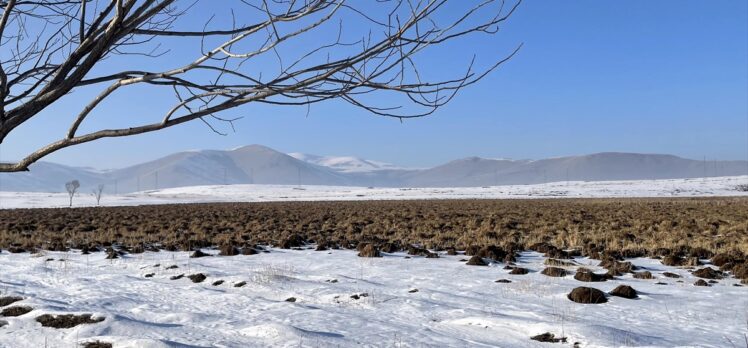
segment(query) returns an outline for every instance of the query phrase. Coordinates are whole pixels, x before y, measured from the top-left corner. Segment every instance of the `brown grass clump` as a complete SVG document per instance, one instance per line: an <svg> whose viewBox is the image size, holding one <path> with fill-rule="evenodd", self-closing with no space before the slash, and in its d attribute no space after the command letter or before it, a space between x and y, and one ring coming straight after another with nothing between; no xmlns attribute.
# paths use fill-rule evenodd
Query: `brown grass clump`
<svg viewBox="0 0 748 348"><path fill-rule="evenodd" d="M663 272L662 275L669 278L681 278L681 276L677 274L670 272Z"/></svg>
<svg viewBox="0 0 748 348"><path fill-rule="evenodd" d="M640 272L637 272L633 273L633 277L636 279L652 279L656 278L652 275L652 273L648 271L644 271Z"/></svg>
<svg viewBox="0 0 748 348"><path fill-rule="evenodd" d="M381 257L381 254L377 247L372 244L366 244L360 251L358 255L360 257Z"/></svg>
<svg viewBox="0 0 748 348"><path fill-rule="evenodd" d="M258 254L258 252L255 248L247 246L244 246L241 251L242 255L253 255Z"/></svg>
<svg viewBox="0 0 748 348"><path fill-rule="evenodd" d="M609 277L603 274L597 274L591 271L586 269L581 268L577 270L574 276L574 279L584 282L601 282L606 281Z"/></svg>
<svg viewBox="0 0 748 348"><path fill-rule="evenodd" d="M568 273L565 269L556 267L546 267L541 273L541 274L552 277L563 277L567 275Z"/></svg>
<svg viewBox="0 0 748 348"><path fill-rule="evenodd" d="M577 287L570 292L567 297L572 301L577 303L588 304L596 304L608 302L604 292L594 288L584 287Z"/></svg>
<svg viewBox="0 0 748 348"><path fill-rule="evenodd" d="M113 348L112 343L105 342L99 341L92 341L90 342L86 342L80 345L84 348Z"/></svg>
<svg viewBox="0 0 748 348"><path fill-rule="evenodd" d="M203 252L199 249L196 249L190 256L190 258L198 258L203 257L210 256L210 254L207 254Z"/></svg>
<svg viewBox="0 0 748 348"><path fill-rule="evenodd" d="M693 284L696 286L711 286L705 280L701 279L699 279Z"/></svg>
<svg viewBox="0 0 748 348"><path fill-rule="evenodd" d="M92 324L104 321L104 317L95 318L90 314L86 314L76 315L72 314L56 315L45 314L36 318L36 321L40 323L43 327L64 328L71 328L83 324Z"/></svg>
<svg viewBox="0 0 748 348"><path fill-rule="evenodd" d="M23 298L22 297L14 296L6 296L4 297L0 297L0 307L4 307L19 301L23 300Z"/></svg>
<svg viewBox="0 0 748 348"><path fill-rule="evenodd" d="M509 274L516 275L524 275L529 273L529 270L525 268L519 267L513 267Z"/></svg>
<svg viewBox="0 0 748 348"><path fill-rule="evenodd" d="M637 268L630 262L626 262L620 261L613 259L608 259L601 262L599 266L604 268L608 270L612 274L616 275L620 275L626 273L632 273Z"/></svg>
<svg viewBox="0 0 748 348"><path fill-rule="evenodd" d="M740 279L748 279L748 262L745 262L732 268L733 275L737 278Z"/></svg>
<svg viewBox="0 0 748 348"><path fill-rule="evenodd" d="M32 311L34 309L33 308L26 306L11 306L13 307L8 307L4 308L0 314L1 315L5 317L15 317L23 315L28 313Z"/></svg>
<svg viewBox="0 0 748 348"><path fill-rule="evenodd" d="M722 254L744 256L748 251L748 197L727 198L475 200L237 203L192 204L62 209L22 209L0 210L0 248L15 252L43 249L63 250L68 248L93 250L113 245L135 252L151 250L156 246L161 249L187 251L224 245L275 245L287 248L299 248L312 241L326 241L329 245L350 248L364 242L376 245L417 245L427 250L464 249L469 257L487 247L508 253L532 249L558 260L565 260L578 254L598 259L644 256L663 256L666 264L695 265L695 260L711 257L716 266ZM486 257L498 261L505 259L491 250L487 250Z"/></svg>
<svg viewBox="0 0 748 348"><path fill-rule="evenodd" d="M723 274L719 271L709 267L705 267L700 269L699 269L692 272L693 275L700 278L709 279L721 279L723 278Z"/></svg>
<svg viewBox="0 0 748 348"><path fill-rule="evenodd" d="M501 262L507 256L507 252L501 248L495 245L491 245L481 248L476 254L476 256L493 260L497 262Z"/></svg>
<svg viewBox="0 0 748 348"><path fill-rule="evenodd" d="M683 266L685 263L685 258L675 255L669 255L665 257L661 260L661 264L668 266Z"/></svg>
<svg viewBox="0 0 748 348"><path fill-rule="evenodd" d="M472 256L467 262L466 264L468 265L479 266L487 266L487 264L481 257L477 256Z"/></svg>
<svg viewBox="0 0 748 348"><path fill-rule="evenodd" d="M235 247L229 244L225 244L220 247L220 250L219 255L222 256L234 256L239 254L239 250Z"/></svg>
<svg viewBox="0 0 748 348"><path fill-rule="evenodd" d="M743 254L738 252L729 252L721 253L714 255L711 260L712 264L718 267L722 267L724 264L731 263L735 264L743 262L745 258Z"/></svg>
<svg viewBox="0 0 748 348"><path fill-rule="evenodd" d="M553 334L548 332L542 334L531 337L531 339L536 341L550 343L557 343L561 342L564 343L568 342L566 337L557 337Z"/></svg>
<svg viewBox="0 0 748 348"><path fill-rule="evenodd" d="M630 286L626 285L620 285L614 289L610 292L608 293L612 296L623 297L623 298L632 299L637 297L637 291Z"/></svg>
<svg viewBox="0 0 748 348"><path fill-rule="evenodd" d="M558 259L549 258L544 261L544 264L550 266L554 266L567 267L576 265L577 264L571 261L560 260Z"/></svg>

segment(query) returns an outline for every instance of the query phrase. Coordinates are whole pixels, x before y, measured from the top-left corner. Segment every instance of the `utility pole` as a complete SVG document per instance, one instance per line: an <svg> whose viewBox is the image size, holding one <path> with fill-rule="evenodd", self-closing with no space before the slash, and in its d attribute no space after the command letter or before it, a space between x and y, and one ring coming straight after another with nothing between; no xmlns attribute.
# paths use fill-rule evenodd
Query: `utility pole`
<svg viewBox="0 0 748 348"><path fill-rule="evenodd" d="M706 156L704 156L703 159L704 174L704 178L708 177L707 176L707 171Z"/></svg>
<svg viewBox="0 0 748 348"><path fill-rule="evenodd" d="M717 161L716 158L713 162L714 166L714 175L715 177L719 176L719 173L717 167Z"/></svg>

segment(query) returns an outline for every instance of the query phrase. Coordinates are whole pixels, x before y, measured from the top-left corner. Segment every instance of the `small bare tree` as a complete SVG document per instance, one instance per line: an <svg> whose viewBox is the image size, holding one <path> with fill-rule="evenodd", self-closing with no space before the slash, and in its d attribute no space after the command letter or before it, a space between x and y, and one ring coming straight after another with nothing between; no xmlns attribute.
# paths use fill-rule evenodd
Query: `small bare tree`
<svg viewBox="0 0 748 348"><path fill-rule="evenodd" d="M235 118L219 115L247 104L269 104L279 106L303 106L308 114L311 104L337 99L377 115L399 119L428 116L451 100L459 90L478 81L514 55L521 45L491 56L490 61L477 66L475 56L466 59L462 70L451 58L438 64L424 64L423 52L459 39L472 44L453 51L460 53L482 44L475 40L477 34L494 35L515 10L522 0L304 0L188 0L0 0L0 145L14 130L55 106L65 96L80 90L95 93L95 98L81 101L77 114L55 116L71 118L70 127L59 139L32 151L17 163L0 163L0 172L26 171L32 163L58 150L108 137L121 137L157 131L198 119L216 133L223 134L214 124L221 121L233 129ZM174 95L174 103L153 121L116 128L88 129L80 126L93 114L101 111L116 94L134 89L141 93L158 93L163 89ZM369 96L374 92L388 94L385 98ZM134 59L116 58L123 55L136 55ZM225 13L221 17L209 11Z"/></svg>
<svg viewBox="0 0 748 348"><path fill-rule="evenodd" d="M72 204L73 198L75 194L80 186L80 184L78 180L73 180L67 183L66 182L65 187L69 195L69 207L72 207Z"/></svg>
<svg viewBox="0 0 748 348"><path fill-rule="evenodd" d="M105 186L104 184L100 184L94 189L93 190L93 194L96 199L97 206L100 205L100 200Z"/></svg>

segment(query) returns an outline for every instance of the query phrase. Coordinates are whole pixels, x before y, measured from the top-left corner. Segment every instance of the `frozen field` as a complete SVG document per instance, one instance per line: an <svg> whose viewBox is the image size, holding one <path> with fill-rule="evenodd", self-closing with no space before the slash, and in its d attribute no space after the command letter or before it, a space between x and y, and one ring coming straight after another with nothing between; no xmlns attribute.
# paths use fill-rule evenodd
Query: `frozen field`
<svg viewBox="0 0 748 348"><path fill-rule="evenodd" d="M525 185L461 188L378 188L326 186L242 185L210 186L199 186L147 191L122 195L110 195L105 192L100 204L108 206L155 204L211 202L314 201L349 200L437 199L558 198L609 197L693 197L716 196L746 196L748 192L736 189L740 185L748 185L748 176L632 181L579 182L561 182L533 185ZM68 203L67 193L0 192L0 208L67 207ZM93 195L88 192L80 192L74 200L74 206L88 206L97 205Z"/></svg>
<svg viewBox="0 0 748 348"><path fill-rule="evenodd" d="M696 279L685 269L662 266L657 260L633 259L634 264L650 270L657 279L633 279L631 273L606 282L582 283L570 276L556 279L539 274L544 258L536 252L523 253L517 264L532 271L526 275L510 275L500 262L486 267L464 265L462 255L428 259L421 257L405 258L405 254L387 254L382 258L359 258L354 251L273 250L269 253L247 256L189 258L186 252L149 252L106 261L105 253L49 252L42 255L0 253L1 296L16 295L24 298L12 305L32 307L32 311L21 316L1 318L0 347L73 347L96 340L114 343L114 347L536 347L571 347L576 341L580 347L743 347L748 329L748 287L738 287L736 279L725 279L707 288L692 285ZM607 292L621 284L628 284L640 292L638 300L610 296L605 304L577 304L565 297L576 286L590 286ZM34 318L44 314L89 313L104 320L67 329L42 328ZM529 337L547 332L567 338L568 343L539 343ZM208 277L201 283L194 283L186 277L201 272ZM662 277L663 270L683 276L679 279ZM597 265L596 261L578 258L579 265ZM508 279L512 283L495 283L499 279ZM184 279L170 279L184 273Z"/></svg>

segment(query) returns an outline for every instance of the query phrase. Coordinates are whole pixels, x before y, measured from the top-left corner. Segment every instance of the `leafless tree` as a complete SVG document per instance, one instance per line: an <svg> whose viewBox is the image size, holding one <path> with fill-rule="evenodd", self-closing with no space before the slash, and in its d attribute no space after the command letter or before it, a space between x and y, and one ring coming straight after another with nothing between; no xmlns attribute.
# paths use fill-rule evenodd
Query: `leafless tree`
<svg viewBox="0 0 748 348"><path fill-rule="evenodd" d="M66 190L69 195L69 207L72 207L72 204L73 198L75 194L80 186L80 184L78 180L73 180L71 181L66 183L65 186Z"/></svg>
<svg viewBox="0 0 748 348"><path fill-rule="evenodd" d="M236 118L222 115L240 106L252 103L305 107L328 100L341 100L380 116L404 119L429 115L452 99L459 90L478 81L514 55L521 45L497 51L487 64L478 66L474 55L461 66L452 61L442 62L437 75L452 75L429 78L422 68L421 51L456 40L473 40L477 34L496 34L522 0L377 0L229 0L208 2L209 7L223 8L230 15L218 16L196 9L207 2L196 0L0 0L0 144L15 130L59 102L61 98L78 90L95 91L91 100L81 102L80 111L72 115L70 127L58 140L32 151L19 162L0 164L0 172L25 171L34 162L58 150L103 138L128 136L156 131L195 120L201 120L216 133L223 134L220 128L233 127ZM150 123L81 132L81 126L92 113L105 112L104 102L123 89L147 88L168 89L174 96L174 104ZM391 94L386 99L369 97L374 92ZM181 51L191 46L197 52L191 57ZM393 100L393 105L382 105L381 100ZM124 61L123 55L135 57Z"/></svg>
<svg viewBox="0 0 748 348"><path fill-rule="evenodd" d="M95 188L93 190L93 194L96 199L97 205L97 206L100 205L100 200L105 186L104 184L100 184Z"/></svg>

